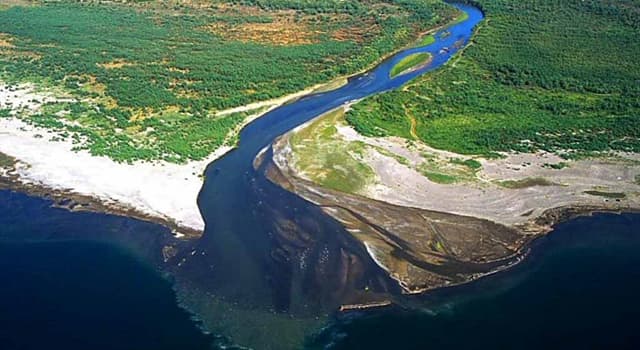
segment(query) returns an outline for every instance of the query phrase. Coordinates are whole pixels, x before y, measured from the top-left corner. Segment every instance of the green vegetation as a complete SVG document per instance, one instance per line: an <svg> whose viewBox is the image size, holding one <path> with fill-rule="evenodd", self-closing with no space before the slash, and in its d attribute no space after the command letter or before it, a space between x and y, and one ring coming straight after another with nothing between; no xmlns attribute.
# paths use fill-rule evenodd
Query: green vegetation
<svg viewBox="0 0 640 350"><path fill-rule="evenodd" d="M325 115L291 136L290 142L294 154L295 166L298 170L312 181L324 187L348 193L357 193L374 180L375 175L372 169L360 161L366 149L365 145L359 142L347 142L336 136L337 130L335 125L342 122L344 114L342 110L336 110Z"/></svg>
<svg viewBox="0 0 640 350"><path fill-rule="evenodd" d="M458 178L455 177L450 175L441 173L425 171L423 173L430 181L441 184L452 184L458 182Z"/></svg>
<svg viewBox="0 0 640 350"><path fill-rule="evenodd" d="M635 183L638 185L640 185L640 174L638 175L636 175L635 178Z"/></svg>
<svg viewBox="0 0 640 350"><path fill-rule="evenodd" d="M410 167L412 166L411 162L406 158L381 147L374 146L370 146L373 148L379 153L385 156L392 158L398 162L399 163L405 166Z"/></svg>
<svg viewBox="0 0 640 350"><path fill-rule="evenodd" d="M429 62L431 58L431 54L427 53L416 53L407 56L402 59L391 69L390 73L390 77L392 78L397 76L408 72L416 68Z"/></svg>
<svg viewBox="0 0 640 350"><path fill-rule="evenodd" d="M612 151L640 152L640 71L637 67L637 59L640 55L640 5L637 1L591 0L551 1L477 0L487 17L468 48L460 55L456 62L409 84L405 89L375 96L355 105L347 115L347 121L365 136L398 136L411 139L415 137L434 147L464 154L490 156L500 152L531 152L542 150L555 153L568 159Z"/></svg>
<svg viewBox="0 0 640 350"><path fill-rule="evenodd" d="M16 162L16 160L14 158L2 153L0 153L0 169L5 168L12 167Z"/></svg>
<svg viewBox="0 0 640 350"><path fill-rule="evenodd" d="M520 189L538 186L556 186L557 184L550 181L544 178L537 177L535 178L528 178L517 180L512 180L500 181L498 184L503 187L511 189Z"/></svg>
<svg viewBox="0 0 640 350"><path fill-rule="evenodd" d="M557 163L547 163L543 164L543 167L552 169L559 170L563 169L569 166L570 165L566 162L561 162Z"/></svg>
<svg viewBox="0 0 640 350"><path fill-rule="evenodd" d="M463 12L459 14L453 22L453 24L456 24L461 23L465 21L469 18L469 15L465 12Z"/></svg>
<svg viewBox="0 0 640 350"><path fill-rule="evenodd" d="M416 46L418 47L427 46L432 44L435 43L436 39L433 33L422 38Z"/></svg>
<svg viewBox="0 0 640 350"><path fill-rule="evenodd" d="M447 161L436 157L430 154L423 154L425 161L418 165L417 170L431 181L440 184L452 184L462 182L473 182L477 180L476 172L482 168L482 164L478 161L474 159L468 159L452 158Z"/></svg>
<svg viewBox="0 0 640 350"><path fill-rule="evenodd" d="M420 155L425 160L413 168L429 179L430 181L442 184L449 184L465 182L470 183L478 181L477 172L482 168L482 164L478 161L473 159L447 158L436 154L424 152Z"/></svg>
<svg viewBox="0 0 640 350"><path fill-rule="evenodd" d="M64 103L64 113L43 112L36 116L22 116L39 125L56 128L59 132L77 136L78 147L122 161L161 159L178 162L205 157L210 150L221 143L241 121L241 115L214 117L218 111L280 96L366 68L391 51L416 40L417 33L444 22L453 17L455 10L439 0L336 0L324 1L290 0L218 0L195 4L181 1L105 3L64 0L59 2L40 1L31 6L11 6L0 12L0 78L7 83L30 82L45 90L61 90L77 99L77 103Z"/></svg>
<svg viewBox="0 0 640 350"><path fill-rule="evenodd" d="M482 164L478 161L474 159L469 159L463 160L459 158L454 158L449 161L453 164L463 165L473 170L478 170L482 168Z"/></svg>
<svg viewBox="0 0 640 350"><path fill-rule="evenodd" d="M598 196L613 199L622 199L626 198L626 194L622 193L614 192L604 192L595 190L591 190L589 191L585 191L584 193L595 196Z"/></svg>

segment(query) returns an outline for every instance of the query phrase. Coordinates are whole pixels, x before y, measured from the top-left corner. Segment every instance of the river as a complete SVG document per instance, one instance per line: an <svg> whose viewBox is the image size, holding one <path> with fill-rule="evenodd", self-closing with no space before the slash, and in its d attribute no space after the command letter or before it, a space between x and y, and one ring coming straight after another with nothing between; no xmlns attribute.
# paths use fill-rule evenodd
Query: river
<svg viewBox="0 0 640 350"><path fill-rule="evenodd" d="M349 102L399 87L418 76L442 66L469 41L475 27L484 17L478 9L464 5L455 5L469 14L468 20L436 33L438 39L433 45L405 50L391 57L367 73L355 76L345 86L332 91L310 95L268 113L241 130L239 147L210 165L198 202L206 224L204 235L197 241L178 242L162 227L129 219L100 214L74 213L50 207L47 201L0 190L1 215L0 250L4 252L0 277L13 287L3 289L0 341L12 348L30 349L41 348L43 344L64 344L66 349L85 349L87 345L106 344L104 348L170 348L182 339L181 349L207 348L206 344L230 341L262 349L299 348L305 338L311 347L323 347L330 343L343 348L363 342L370 348L386 348L383 344L399 337L407 344L425 344L415 340L432 326L444 338L447 334L440 319L420 318L461 298L494 302L508 309L509 288L493 293L477 292L474 287L417 298L413 307L336 316L335 311L340 304L399 294L399 287L370 258L365 250L341 226L315 206L270 182L265 176L263 167L253 168L255 156L282 134L325 112ZM391 79L388 72L400 59L417 52L431 52L434 57L431 64L414 72ZM158 269L172 282L181 304L198 315L201 321L195 322L168 301L176 297L169 284L153 277L153 269ZM460 306L461 313L444 313L461 318L492 313L487 309ZM365 334L381 327L398 333L385 339ZM522 321L520 315L506 313L496 327ZM214 337L195 332L201 323L224 338ZM538 276L539 269L504 274L499 276ZM583 261L579 255L564 262L578 269ZM313 337L309 335L325 326L329 320L334 320L331 326ZM624 238L637 243L636 235L618 234ZM173 249L168 260L163 252L167 245ZM605 216L603 220L615 224L617 217ZM30 337L42 329L46 337ZM428 328L410 328L417 321ZM609 258L602 264L622 271L618 265L607 265ZM539 264L546 259L531 259L531 264ZM634 283L631 288L638 293L640 286ZM595 240L590 250L603 243ZM542 305L536 312L547 311Z"/></svg>

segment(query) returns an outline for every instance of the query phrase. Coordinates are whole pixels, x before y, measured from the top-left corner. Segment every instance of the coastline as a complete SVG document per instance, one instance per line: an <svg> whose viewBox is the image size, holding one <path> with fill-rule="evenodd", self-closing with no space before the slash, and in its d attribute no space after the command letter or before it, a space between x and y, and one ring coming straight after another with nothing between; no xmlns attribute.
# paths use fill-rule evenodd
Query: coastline
<svg viewBox="0 0 640 350"><path fill-rule="evenodd" d="M15 118L0 118L0 158L5 155L15 159L15 164L0 170L1 188L16 190L43 197L50 197L62 202L69 200L77 203L72 210L83 210L127 216L164 225L172 230L177 237L198 237L203 233L205 224L197 204L197 199L203 184L202 176L209 165L234 149L236 145L221 147L204 160L178 164L162 161L150 162L118 163L107 157L95 157L84 151L74 151L71 140L48 141L42 136L48 134L47 129L33 127ZM321 93L342 87L352 78L365 73L399 52L412 46L407 44L382 56L365 69L333 79L284 96L215 112L214 116L223 116L234 113L258 110L256 114L248 115L241 124L229 133L228 139L238 134L248 124L275 109L310 94ZM0 107L27 109L33 112L48 101L60 100L55 96L40 92L29 84L23 84L18 87L20 93L16 95L0 82ZM418 39L447 26L449 22L416 35Z"/></svg>
<svg viewBox="0 0 640 350"><path fill-rule="evenodd" d="M14 117L0 118L0 159L4 158L0 165L0 188L21 191L35 196L51 198L61 206L73 211L81 210L120 215L157 223L170 228L176 237L197 238L203 233L205 224L197 204L197 199L203 184L203 173L210 164L235 148L227 145L221 147L203 160L177 164L161 161L150 162L118 163L107 157L90 155L88 151L75 151L71 140L50 140L48 129L31 126ZM3 86L0 107L24 109L34 112L47 101L56 98L35 91L34 87L25 84L12 91ZM325 85L319 84L304 90L272 100L264 101L231 110L221 111L218 115L261 109L258 113L249 116L229 134L237 133L249 123L281 105L291 102Z"/></svg>
<svg viewBox="0 0 640 350"><path fill-rule="evenodd" d="M115 162L105 157L94 157L85 152L74 152L70 142L51 142L44 137L48 131L29 126L19 121L5 118L0 120L0 134L8 136L0 140L0 151L17 160L0 175L0 180L6 179L0 187L10 188L41 196L54 198L60 206L72 210L84 210L111 213L159 223L172 229L177 237L198 238L205 228L196 202L202 186L202 174L211 163L234 148L229 146L223 146L204 160L180 165L163 162L124 164ZM532 238L550 231L553 225L569 215L583 215L597 211L629 211L628 208L564 206L560 208L548 208L541 214L531 215L523 225L513 225L495 220L490 217L443 209L441 213L463 218L463 220L482 220L519 231L522 237L509 244L510 253L488 262L506 261L521 255L526 243ZM217 116L260 109L259 113L247 117L230 135L238 132L247 124L274 109L311 93L323 92L325 88L337 89L360 71L286 96L217 112ZM372 252L369 245L365 244L366 249L375 261L395 279L408 294L422 293L433 288L403 283L403 276L394 275ZM485 272L469 274L463 281L437 280L434 288L464 283L501 270L502 265ZM419 207L365 196L359 199L381 202L414 211L438 209ZM290 188L292 192L321 206L330 215L345 223L336 214L326 209L332 207ZM404 48L399 48L380 58L373 67ZM327 194L308 186L308 190L316 195ZM340 204L339 194L328 194ZM435 32L446 25L425 32ZM282 171L294 177L295 173ZM305 127L301 124L295 130ZM434 255L434 259L444 258ZM423 277L428 280L434 276Z"/></svg>
<svg viewBox="0 0 640 350"><path fill-rule="evenodd" d="M612 207L592 205L575 205L555 207L546 210L540 215L531 220L527 225L509 226L498 224L502 228L516 230L521 236L518 246L514 250L513 254L498 260L488 261L496 265L485 272L474 273L470 274L461 281L453 282L442 280L428 286L419 286L411 282L412 278L407 275L401 276L391 268L392 264L386 265L388 254L392 254L392 250L386 252L379 249L375 252L363 237L371 236L379 229L378 222L372 223L352 215L347 217L340 211L336 210L337 205L344 205L353 208L367 208L366 211L375 206L393 206L387 203L377 200L355 195L341 194L335 191L320 187L291 173L290 168L281 168L279 162L274 159L273 165L268 171L267 176L270 180L281 187L322 207L324 212L342 224L348 232L361 242L372 259L394 279L402 289L404 294L411 295L422 295L429 292L463 285L491 275L509 270L526 260L531 247L537 239L544 237L555 229L557 225L581 217L591 216L595 214L607 213L620 215L625 213L640 214L640 208L630 207ZM475 217L470 217L446 213L441 213L458 217L461 222L468 220L482 220ZM405 211L424 211L418 208L404 207ZM356 196L360 202L356 205L350 202ZM363 305L363 308L376 307L376 305ZM330 204L324 201L323 197L329 197ZM388 218L384 217L379 222L388 222Z"/></svg>
<svg viewBox="0 0 640 350"><path fill-rule="evenodd" d="M272 144L273 153L267 175L273 183L322 207L324 212L340 222L350 234L361 242L372 259L395 279L406 294L419 294L437 289L459 285L511 268L524 260L532 242L552 231L557 224L582 216L588 216L597 213L640 213L634 185L625 185L623 192L632 191L623 199L612 199L583 193L585 184L614 185L635 174L633 169L612 161L586 161L590 168L581 163L562 171L539 167L546 176L556 175L551 180L560 182L562 186L535 186L519 189L489 190L489 185L496 187L496 181L487 181L492 175L504 176L510 180L513 176L528 177L526 171L505 166L506 160L496 161L498 165L483 161L484 170L479 174L485 182L480 182L477 196L466 196L470 190L465 183L458 185L428 184L426 193L436 198L435 202L425 197L417 197L419 201L411 200L409 191L401 191L400 196L390 197L383 195L403 185L396 183L387 186L389 191L373 192L365 190L377 184L366 186L362 193L346 193L324 187L310 180L305 172L298 172L290 137L316 122L320 116L284 135ZM450 260L487 266L486 270L464 273L465 277L457 280L449 274L439 272ZM465 255L466 244L482 244L483 234L487 240L493 240L510 249L505 251L495 246L485 251L486 256ZM372 145L387 151L382 163L385 168L404 166L388 153L402 147L393 142L389 148L383 142ZM443 227L442 223L453 220L473 228L473 236ZM506 203L513 203L508 217L492 215L490 202L495 202L504 211ZM594 166L599 180L580 181L583 172L590 174ZM463 207L461 203L477 201L480 196L489 197L489 201L480 205ZM494 232L502 230L513 232L516 236L506 240ZM451 186L461 187L448 197L442 195L436 189L451 191ZM347 139L365 144L370 141L347 133ZM425 247L418 240L436 240L436 247ZM513 193L497 202L495 192ZM344 136L344 126L337 125L337 134ZM410 253L398 259L398 249ZM521 205L513 204L522 191ZM399 182L417 183L401 176ZM436 272L437 278L424 272L423 265L429 273ZM398 178L398 173L391 171L392 178ZM481 227L482 222L495 225ZM516 158L518 164L522 164L522 159ZM449 247L443 251L438 246ZM445 219L449 215L456 219ZM543 157L541 162L549 160Z"/></svg>

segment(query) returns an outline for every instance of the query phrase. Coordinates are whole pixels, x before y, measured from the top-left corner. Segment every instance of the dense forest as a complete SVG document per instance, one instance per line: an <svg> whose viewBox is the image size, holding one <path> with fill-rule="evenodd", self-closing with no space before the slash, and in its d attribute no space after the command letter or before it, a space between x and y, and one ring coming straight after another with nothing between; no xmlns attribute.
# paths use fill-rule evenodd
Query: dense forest
<svg viewBox="0 0 640 350"><path fill-rule="evenodd" d="M332 0L328 1L286 0L150 1L112 2L67 0L58 2L41 1L34 6L9 6L0 10L0 79L11 84L30 82L75 96L79 102L62 104L67 113L43 113L27 120L34 123L60 128L64 135L79 134L78 147L122 161L160 158L171 161L204 158L211 147L199 147L211 139L220 141L241 122L239 116L213 118L216 111L282 96L366 68L393 50L414 40L419 32L448 20L456 11L439 0ZM73 128L61 119L74 120ZM181 132L171 132L179 124ZM60 107L50 106L49 111Z"/></svg>
<svg viewBox="0 0 640 350"><path fill-rule="evenodd" d="M640 2L632 0L576 0L554 1L478 0L472 2L482 8L487 17L478 29L471 45L452 63L440 70L418 79L402 90L379 95L354 106L346 118L360 133L376 136L395 135L411 139L416 137L432 146L465 154L493 155L503 151L533 152L539 150L554 152L568 158L586 156L609 151L627 151L640 152L640 68L637 59L640 55ZM415 124L415 132L411 134L412 119Z"/></svg>

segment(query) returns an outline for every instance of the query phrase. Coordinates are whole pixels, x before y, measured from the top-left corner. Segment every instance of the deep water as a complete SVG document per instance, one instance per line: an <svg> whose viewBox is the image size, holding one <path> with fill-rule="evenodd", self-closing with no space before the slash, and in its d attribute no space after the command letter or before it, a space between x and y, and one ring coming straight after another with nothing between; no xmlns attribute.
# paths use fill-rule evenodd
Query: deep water
<svg viewBox="0 0 640 350"><path fill-rule="evenodd" d="M310 349L640 349L640 334L637 330L640 308L640 214L599 214L562 223L551 233L535 242L528 258L513 269L462 286L445 289L417 298L405 308L393 308L344 314L306 343ZM132 237L148 233L159 235L163 229L153 225L107 215L69 212L51 207L48 201L7 191L0 192L0 349L184 349L209 349L219 339L201 333L198 325L187 312L178 307L171 286L148 261L153 261L152 254L141 260L145 251ZM111 234L118 232L116 240Z"/></svg>
<svg viewBox="0 0 640 350"><path fill-rule="evenodd" d="M51 208L48 201L8 191L0 191L0 295L0 349L7 350L53 349L76 350L123 349L140 350L207 349L214 339L204 335L188 313L178 306L170 282L159 275L154 265L149 263L154 257L145 253L144 246L153 246L153 240L146 234L158 236L165 230L154 225L107 215L83 213L71 213L62 209ZM141 242L148 238L146 243L138 245L136 235ZM145 255L145 262L138 258Z"/></svg>
<svg viewBox="0 0 640 350"><path fill-rule="evenodd" d="M640 349L640 343L640 215L627 214L623 215L600 214L593 217L585 217L561 224L549 235L538 240L534 245L530 256L516 268L463 286L443 290L421 297L411 309L391 309L347 315L338 320L310 342L310 348L351 349Z"/></svg>

